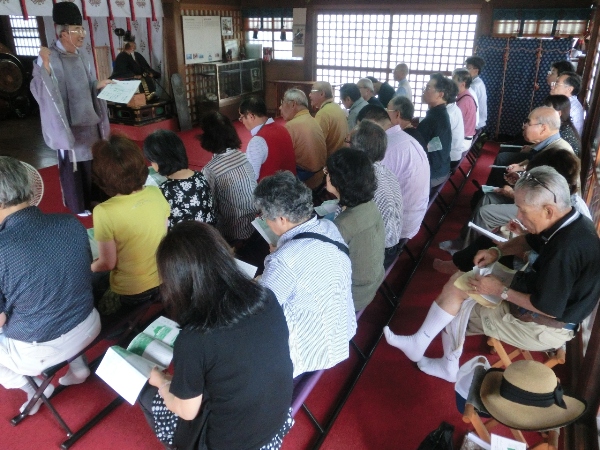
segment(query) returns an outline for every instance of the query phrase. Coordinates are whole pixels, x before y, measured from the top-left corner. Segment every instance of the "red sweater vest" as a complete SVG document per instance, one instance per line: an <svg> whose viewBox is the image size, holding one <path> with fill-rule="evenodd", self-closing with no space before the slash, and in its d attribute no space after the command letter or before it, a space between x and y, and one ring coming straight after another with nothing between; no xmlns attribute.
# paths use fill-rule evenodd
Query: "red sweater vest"
<svg viewBox="0 0 600 450"><path fill-rule="evenodd" d="M261 166L258 181L267 176L272 175L280 170L288 170L296 174L295 154L291 137L289 133L285 127L276 123L273 123L262 126L256 135L262 137L267 142L268 152L267 158Z"/></svg>

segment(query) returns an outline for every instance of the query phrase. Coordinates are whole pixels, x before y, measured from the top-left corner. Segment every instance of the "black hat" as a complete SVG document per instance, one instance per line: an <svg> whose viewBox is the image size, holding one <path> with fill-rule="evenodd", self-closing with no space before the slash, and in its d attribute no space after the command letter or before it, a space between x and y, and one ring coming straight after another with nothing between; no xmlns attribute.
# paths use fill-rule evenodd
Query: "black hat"
<svg viewBox="0 0 600 450"><path fill-rule="evenodd" d="M135 36L132 36L130 31L128 30L127 30L124 35L124 36L123 40L126 42L130 42L135 43Z"/></svg>
<svg viewBox="0 0 600 450"><path fill-rule="evenodd" d="M82 25L82 16L80 11L77 5L68 1L64 1L54 4L52 16L55 24L60 25Z"/></svg>

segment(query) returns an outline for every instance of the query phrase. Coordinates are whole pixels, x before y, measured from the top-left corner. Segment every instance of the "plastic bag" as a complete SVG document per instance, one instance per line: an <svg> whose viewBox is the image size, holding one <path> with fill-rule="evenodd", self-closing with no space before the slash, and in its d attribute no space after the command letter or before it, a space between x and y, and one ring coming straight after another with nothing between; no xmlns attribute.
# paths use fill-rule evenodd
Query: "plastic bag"
<svg viewBox="0 0 600 450"><path fill-rule="evenodd" d="M454 427L446 422L442 422L438 428L430 433L420 445L417 450L453 450L453 443L452 438Z"/></svg>

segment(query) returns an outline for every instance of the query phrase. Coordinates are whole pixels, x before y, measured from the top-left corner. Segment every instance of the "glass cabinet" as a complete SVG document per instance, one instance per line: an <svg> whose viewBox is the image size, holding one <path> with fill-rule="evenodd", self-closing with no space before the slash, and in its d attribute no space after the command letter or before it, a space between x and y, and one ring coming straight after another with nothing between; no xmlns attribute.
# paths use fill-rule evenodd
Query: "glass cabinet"
<svg viewBox="0 0 600 450"><path fill-rule="evenodd" d="M202 105L206 107L209 102L218 107L221 112L232 119L237 119L237 109L243 98L253 95L262 95L263 87L262 59L253 59L231 62L221 62L197 64L194 73L198 79L198 89L196 101L198 106Z"/></svg>

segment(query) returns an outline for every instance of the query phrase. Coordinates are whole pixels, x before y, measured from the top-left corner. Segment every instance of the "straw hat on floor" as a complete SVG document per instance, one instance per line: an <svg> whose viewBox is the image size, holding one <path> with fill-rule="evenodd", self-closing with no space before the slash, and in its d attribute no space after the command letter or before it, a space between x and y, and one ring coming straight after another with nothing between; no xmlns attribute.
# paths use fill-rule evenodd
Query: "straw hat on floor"
<svg viewBox="0 0 600 450"><path fill-rule="evenodd" d="M563 427L573 422L583 415L587 406L585 402L572 396L563 395L563 390L553 370L539 362L526 360L511 363L506 369L492 369L487 372L483 380L480 392L482 402L491 416L499 422L511 428L520 430L541 431Z"/></svg>

